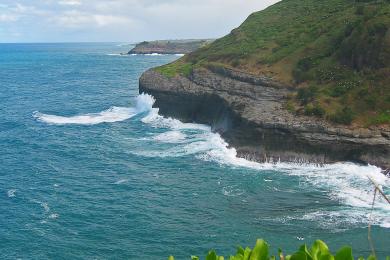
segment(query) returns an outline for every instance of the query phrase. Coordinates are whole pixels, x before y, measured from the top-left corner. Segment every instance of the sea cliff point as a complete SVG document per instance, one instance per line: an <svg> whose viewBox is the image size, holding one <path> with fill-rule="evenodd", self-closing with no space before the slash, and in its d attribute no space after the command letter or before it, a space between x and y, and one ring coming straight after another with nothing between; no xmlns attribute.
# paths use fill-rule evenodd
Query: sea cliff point
<svg viewBox="0 0 390 260"><path fill-rule="evenodd" d="M262 11L251 14L244 23L227 35L185 56L173 63L147 71L140 77L140 91L154 95L161 114L177 118L184 121L208 124L234 147L240 156L259 161L283 161L325 163L340 161L350 161L377 165L383 168L390 168L390 29L390 4L386 1L367 1L361 2L346 0L317 1L292 0L280 2Z"/></svg>

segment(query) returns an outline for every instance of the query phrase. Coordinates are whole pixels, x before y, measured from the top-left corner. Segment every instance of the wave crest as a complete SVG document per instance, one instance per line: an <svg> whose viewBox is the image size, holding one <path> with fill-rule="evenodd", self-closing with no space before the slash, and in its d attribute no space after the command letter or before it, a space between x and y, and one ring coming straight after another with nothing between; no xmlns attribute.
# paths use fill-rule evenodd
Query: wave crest
<svg viewBox="0 0 390 260"><path fill-rule="evenodd" d="M80 115L65 117L67 116L62 116L40 113L42 112L37 111L33 113L33 117L40 121L48 124L63 125L67 124L88 125L93 125L103 123L110 123L122 121L129 119L140 113L146 112L151 109L155 101L153 97L149 95L145 94L140 94L136 99L136 103L135 107L119 107L113 106L106 110L102 111L98 113L89 113Z"/></svg>

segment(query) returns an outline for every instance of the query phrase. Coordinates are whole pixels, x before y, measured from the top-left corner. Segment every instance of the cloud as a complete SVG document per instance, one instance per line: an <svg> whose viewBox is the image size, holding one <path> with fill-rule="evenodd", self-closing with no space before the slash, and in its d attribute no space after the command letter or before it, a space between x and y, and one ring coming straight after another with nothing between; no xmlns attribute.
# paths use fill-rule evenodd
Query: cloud
<svg viewBox="0 0 390 260"><path fill-rule="evenodd" d="M0 14L0 22L14 22L18 20L20 18L16 15L12 14Z"/></svg>
<svg viewBox="0 0 390 260"><path fill-rule="evenodd" d="M61 0L63 1L59 1L58 4L61 5L75 6L79 6L82 5L81 1L77 0Z"/></svg>
<svg viewBox="0 0 390 260"><path fill-rule="evenodd" d="M55 17L52 17L51 20L61 27L67 28L89 29L97 27L118 26L118 25L125 26L132 26L134 22L133 20L127 17L123 16L119 16L99 14L88 13L75 10L67 11L62 13Z"/></svg>
<svg viewBox="0 0 390 260"><path fill-rule="evenodd" d="M261 10L279 0L109 0L41 0L37 1L25 0L1 0L0 9L0 23L7 23L7 30L3 30L0 41L13 41L14 35L18 34L26 41L110 41L131 42L156 39L201 38L214 38L222 36L241 24L250 13ZM10 31L9 36L3 31Z"/></svg>

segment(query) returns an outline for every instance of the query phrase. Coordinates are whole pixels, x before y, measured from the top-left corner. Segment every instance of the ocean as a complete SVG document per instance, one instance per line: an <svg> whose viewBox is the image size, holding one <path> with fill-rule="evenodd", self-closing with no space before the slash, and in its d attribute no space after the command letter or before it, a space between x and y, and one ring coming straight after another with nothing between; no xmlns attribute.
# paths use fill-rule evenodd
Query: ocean
<svg viewBox="0 0 390 260"><path fill-rule="evenodd" d="M368 256L370 251L367 239L367 225L373 223L372 234L377 254L381 257L390 254L390 206L378 197L372 211L373 189L367 176L374 178L382 187L386 194L390 194L390 181L376 166L362 166L350 163L337 163L320 166L288 163L256 163L237 157L235 150L207 126L162 117L153 105L154 98L146 94L138 95L138 79L144 70L176 60L178 55L118 55L130 49L131 45L115 43L60 43L54 44L0 44L0 259L165 259L170 255L175 255L177 259L188 259L192 255L204 256L209 249L214 248L221 254L233 254L237 245L253 246L257 238L263 238L269 242L273 255L280 246L288 253L304 243L310 244L317 239L325 240L333 250L345 245L353 246L355 256Z"/></svg>

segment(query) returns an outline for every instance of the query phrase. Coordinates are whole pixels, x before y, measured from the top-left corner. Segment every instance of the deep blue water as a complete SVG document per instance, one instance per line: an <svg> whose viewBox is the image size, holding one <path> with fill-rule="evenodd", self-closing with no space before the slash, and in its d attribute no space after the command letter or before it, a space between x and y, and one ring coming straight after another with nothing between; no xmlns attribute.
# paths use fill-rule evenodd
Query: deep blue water
<svg viewBox="0 0 390 260"><path fill-rule="evenodd" d="M272 245L271 249L274 254L279 246L290 252L303 243L310 243L318 238L325 239L334 249L346 244L354 246L355 256L368 255L367 226L371 218L374 224L373 235L378 256L390 255L390 206L378 199L370 216L370 206L374 192L366 176L371 176L381 184L386 193L390 194L390 181L375 167L341 163L319 167L311 165L277 164L259 164L236 158L234 149L228 149L226 143L206 126L182 123L176 120L162 118L152 106L153 98L146 95L138 96L138 78L145 69L174 61L179 56L127 56L109 55L127 51L130 47L112 43L102 44L76 44L0 44L0 259L165 259L171 253L179 259L187 259L191 255L204 255L210 247L229 255L234 252L237 244L254 245L256 238L264 238Z"/></svg>

